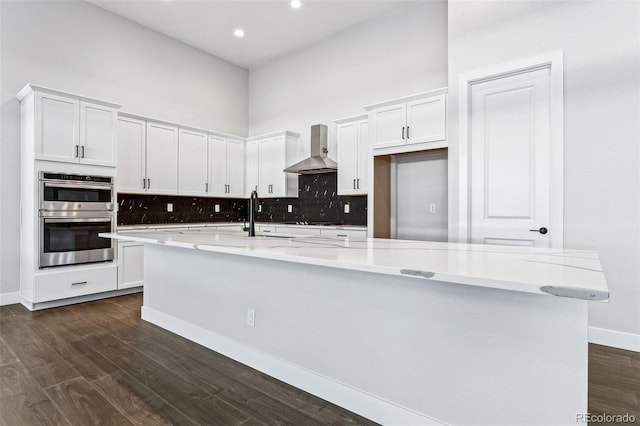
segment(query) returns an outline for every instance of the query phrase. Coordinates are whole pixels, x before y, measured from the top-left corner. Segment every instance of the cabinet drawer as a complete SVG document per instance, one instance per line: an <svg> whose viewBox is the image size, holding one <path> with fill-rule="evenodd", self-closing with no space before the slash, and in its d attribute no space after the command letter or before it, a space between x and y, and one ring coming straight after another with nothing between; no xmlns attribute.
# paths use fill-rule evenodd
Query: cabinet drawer
<svg viewBox="0 0 640 426"><path fill-rule="evenodd" d="M316 228L288 227L277 227L275 232L286 234L290 234L311 235L318 236L321 234L320 229Z"/></svg>
<svg viewBox="0 0 640 426"><path fill-rule="evenodd" d="M350 237L366 238L367 234L367 230L355 230L333 229L321 229L321 235L326 236Z"/></svg>
<svg viewBox="0 0 640 426"><path fill-rule="evenodd" d="M117 269L115 264L104 267L90 268L79 270L65 270L46 273L34 276L34 303L38 303L48 301L74 297L90 294L114 290L117 288Z"/></svg>

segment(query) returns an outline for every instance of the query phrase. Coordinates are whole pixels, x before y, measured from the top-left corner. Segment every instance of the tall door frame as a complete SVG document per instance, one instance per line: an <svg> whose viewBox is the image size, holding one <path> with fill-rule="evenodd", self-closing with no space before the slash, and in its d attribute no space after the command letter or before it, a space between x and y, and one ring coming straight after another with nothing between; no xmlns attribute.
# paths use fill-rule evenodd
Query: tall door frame
<svg viewBox="0 0 640 426"><path fill-rule="evenodd" d="M459 169L458 179L459 185L457 242L470 242L471 230L471 211L470 207L471 197L470 166L471 168L469 143L470 129L470 98L473 85L500 78L549 67L550 73L550 218L549 227L555 231L550 234L550 246L554 248L563 248L563 220L564 212L563 203L564 199L563 180L563 51L560 50L520 60L501 64L461 74L459 80L459 134L458 155Z"/></svg>

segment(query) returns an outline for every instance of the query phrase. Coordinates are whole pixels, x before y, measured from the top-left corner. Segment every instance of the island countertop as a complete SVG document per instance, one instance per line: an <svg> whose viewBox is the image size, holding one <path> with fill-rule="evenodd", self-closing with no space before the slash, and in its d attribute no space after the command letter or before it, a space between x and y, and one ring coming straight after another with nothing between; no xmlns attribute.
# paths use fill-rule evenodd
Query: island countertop
<svg viewBox="0 0 640 426"><path fill-rule="evenodd" d="M597 253L593 251L418 241L383 239L292 235L282 238L264 235L251 238L244 232L202 228L197 230L165 230L100 234L101 237L141 242L147 244L157 244L196 250L223 253L367 272L490 288L590 300L608 301L609 293Z"/></svg>

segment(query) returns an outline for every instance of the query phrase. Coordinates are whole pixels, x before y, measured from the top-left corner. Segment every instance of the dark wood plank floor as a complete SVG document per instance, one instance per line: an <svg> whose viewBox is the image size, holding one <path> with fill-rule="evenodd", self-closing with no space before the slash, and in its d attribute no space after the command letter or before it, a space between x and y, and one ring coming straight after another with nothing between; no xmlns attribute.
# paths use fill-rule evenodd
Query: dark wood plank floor
<svg viewBox="0 0 640 426"><path fill-rule="evenodd" d="M371 425L375 423L323 400L290 386L162 329L140 320L141 293L114 298L34 312L30 312L19 304L0 307L0 425L169 425Z"/></svg>
<svg viewBox="0 0 640 426"><path fill-rule="evenodd" d="M0 307L0 425L9 425L176 425L326 425L369 425L373 422L267 376L194 343L140 320L141 293L36 312L30 312L19 304ZM632 414L640 425L640 353L589 344L589 413L594 414Z"/></svg>

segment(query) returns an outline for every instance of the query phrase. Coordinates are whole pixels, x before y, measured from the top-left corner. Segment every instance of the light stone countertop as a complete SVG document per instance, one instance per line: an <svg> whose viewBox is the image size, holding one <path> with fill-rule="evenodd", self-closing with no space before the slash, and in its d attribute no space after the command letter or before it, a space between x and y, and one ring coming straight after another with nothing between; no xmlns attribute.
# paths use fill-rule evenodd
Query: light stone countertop
<svg viewBox="0 0 640 426"><path fill-rule="evenodd" d="M365 238L291 235L281 239L273 235L261 235L251 238L241 231L217 229L205 230L165 230L99 234L103 237L206 251L224 253L382 274L404 276L424 280L430 280L482 287L599 301L609 300L609 292L597 253L593 251L452 243Z"/></svg>

